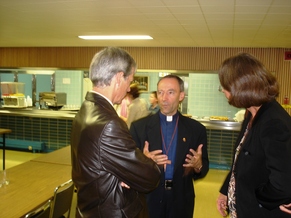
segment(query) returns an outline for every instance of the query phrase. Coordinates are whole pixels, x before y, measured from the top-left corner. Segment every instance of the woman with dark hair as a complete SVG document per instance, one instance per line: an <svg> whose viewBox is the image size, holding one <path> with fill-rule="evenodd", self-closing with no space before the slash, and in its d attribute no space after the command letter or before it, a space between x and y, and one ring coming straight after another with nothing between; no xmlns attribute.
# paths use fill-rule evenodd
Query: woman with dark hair
<svg viewBox="0 0 291 218"><path fill-rule="evenodd" d="M222 216L226 216L228 211L231 218L239 217L256 218L260 217L265 218L270 218L291 217L287 213L281 212L288 209L291 199L291 118L288 114L275 99L279 93L278 84L274 75L268 71L262 63L253 56L247 53L243 53L226 59L221 66L218 73L223 92L228 100L229 104L239 108L245 108L246 112L242 127L236 143L232 167L220 190L220 194L217 200L217 208Z"/></svg>
<svg viewBox="0 0 291 218"><path fill-rule="evenodd" d="M134 83L130 85L130 90L127 94L128 98L129 98L131 103L128 106L127 118L121 117L127 124L129 129L132 122L137 120L150 114L149 113L147 106L147 103L145 99L140 98L140 90L137 84Z"/></svg>

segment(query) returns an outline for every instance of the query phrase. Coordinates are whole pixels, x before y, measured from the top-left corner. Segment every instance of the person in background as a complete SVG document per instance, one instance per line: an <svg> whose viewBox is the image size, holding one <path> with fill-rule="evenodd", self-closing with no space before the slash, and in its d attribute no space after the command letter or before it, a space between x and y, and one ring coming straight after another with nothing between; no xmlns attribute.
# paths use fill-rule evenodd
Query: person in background
<svg viewBox="0 0 291 218"><path fill-rule="evenodd" d="M128 111L128 107L131 102L131 99L127 96L129 95L126 95L120 104L114 104L115 109L117 112L117 113L120 117L127 118Z"/></svg>
<svg viewBox="0 0 291 218"><path fill-rule="evenodd" d="M193 181L204 177L207 173L209 169L209 164L207 148L207 141L206 128L196 120L183 116L178 110L179 103L182 102L185 96L184 89L184 83L182 79L175 75L168 75L160 79L157 86L157 93L160 111L154 115L148 116L132 123L130 131L138 147L143 150L145 155L153 160L159 165L161 172L161 176L160 183L156 189L147 195L147 202L150 218L175 218L179 217L188 218L193 218L195 194L194 191ZM145 144L147 141L149 145Z"/></svg>
<svg viewBox="0 0 291 218"><path fill-rule="evenodd" d="M146 208L142 206L145 204L140 193L146 193L156 188L159 181L160 171L156 163L146 156L137 148L135 143L130 134L126 124L120 118L114 109L113 104L121 102L129 89L130 84L133 79L136 68L136 64L133 58L125 51L119 48L111 47L102 50L93 57L90 67L90 78L93 84L93 90L87 93L86 97L79 111L76 115L72 125L71 138L72 172L72 178L77 191L77 217L143 217L147 217Z"/></svg>
<svg viewBox="0 0 291 218"><path fill-rule="evenodd" d="M149 105L149 110L151 114L154 114L159 111L158 100L157 96L157 92L155 91L151 92L151 93L149 97L150 107Z"/></svg>
<svg viewBox="0 0 291 218"><path fill-rule="evenodd" d="M149 112L147 108L147 103L144 99L140 98L140 91L137 84L134 83L130 85L130 90L127 94L128 98L129 98L131 103L128 106L128 111L127 118L121 116L121 117L127 124L127 125L129 129L132 122L148 115L149 115Z"/></svg>
<svg viewBox="0 0 291 218"><path fill-rule="evenodd" d="M290 210L291 193L291 117L275 99L279 93L278 84L275 77L270 73L260 61L250 54L242 53L224 60L218 72L220 83L223 88L222 91L228 100L229 104L239 108L246 108L246 115L240 132L235 147L232 169L231 169L220 190L219 196L217 200L217 208L222 216L226 216L228 211L231 218L238 217L259 218L257 217L270 218L275 218L291 217L286 213L282 212L280 209L288 209L288 203Z"/></svg>

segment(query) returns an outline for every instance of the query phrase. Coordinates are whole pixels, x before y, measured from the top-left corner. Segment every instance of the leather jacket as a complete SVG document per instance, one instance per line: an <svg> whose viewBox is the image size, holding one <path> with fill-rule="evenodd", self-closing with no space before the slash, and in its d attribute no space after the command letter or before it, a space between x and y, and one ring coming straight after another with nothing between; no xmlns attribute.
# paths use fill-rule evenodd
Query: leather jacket
<svg viewBox="0 0 291 218"><path fill-rule="evenodd" d="M119 118L114 108L105 98L98 94L93 92L88 92L82 105L73 122L71 134L72 164L72 178L77 190L77 206L80 213L83 217L103 217L107 218L130 217L147 217L146 210L142 204L143 193L148 193L157 187L160 177L160 171L157 165L150 159L145 156L137 147L129 132L128 128L125 122ZM130 189L121 186L121 181L128 185Z"/></svg>

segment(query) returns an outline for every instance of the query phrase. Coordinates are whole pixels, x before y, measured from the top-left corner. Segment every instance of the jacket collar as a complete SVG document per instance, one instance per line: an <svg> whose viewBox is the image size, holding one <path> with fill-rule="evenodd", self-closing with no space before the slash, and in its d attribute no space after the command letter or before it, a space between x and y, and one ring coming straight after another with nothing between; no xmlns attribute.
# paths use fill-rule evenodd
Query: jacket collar
<svg viewBox="0 0 291 218"><path fill-rule="evenodd" d="M273 107L271 106L279 103L274 99L275 100L273 100L269 102L267 102L263 104L262 105L257 112L254 118L252 125L253 127L258 121L259 119L260 121L260 118L265 112L267 110L271 107ZM251 118L251 113L248 113L247 117L247 121L249 121Z"/></svg>
<svg viewBox="0 0 291 218"><path fill-rule="evenodd" d="M91 91L87 92L85 99L85 100L95 103L99 102L98 103L98 104L103 106L107 108L110 107L113 109L114 109L113 105L112 104L108 99L96 92L89 92Z"/></svg>
<svg viewBox="0 0 291 218"><path fill-rule="evenodd" d="M105 96L100 93L93 90L92 90L89 92L95 93L103 97L104 98L113 106L113 103Z"/></svg>

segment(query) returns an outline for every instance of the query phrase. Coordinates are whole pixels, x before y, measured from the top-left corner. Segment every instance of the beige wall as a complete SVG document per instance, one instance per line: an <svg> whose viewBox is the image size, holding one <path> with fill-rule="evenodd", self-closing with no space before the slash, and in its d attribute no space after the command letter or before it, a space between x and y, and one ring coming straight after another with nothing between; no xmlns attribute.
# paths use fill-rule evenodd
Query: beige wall
<svg viewBox="0 0 291 218"><path fill-rule="evenodd" d="M280 84L280 95L278 100L281 104L285 95L291 98L291 92L290 88L291 84L291 62L284 60L284 52L291 49L284 48L208 48L186 47L123 47L134 57L138 64L138 69L151 69L199 71L213 71L217 70L221 62L225 59L240 52L248 52L254 55L262 61L270 71L275 72ZM95 53L102 49L102 47L46 47L32 48L26 47L24 48L0 48L0 68L17 68L21 67L42 68L54 68L77 69L88 69L91 59ZM291 109L286 110L291 114Z"/></svg>

